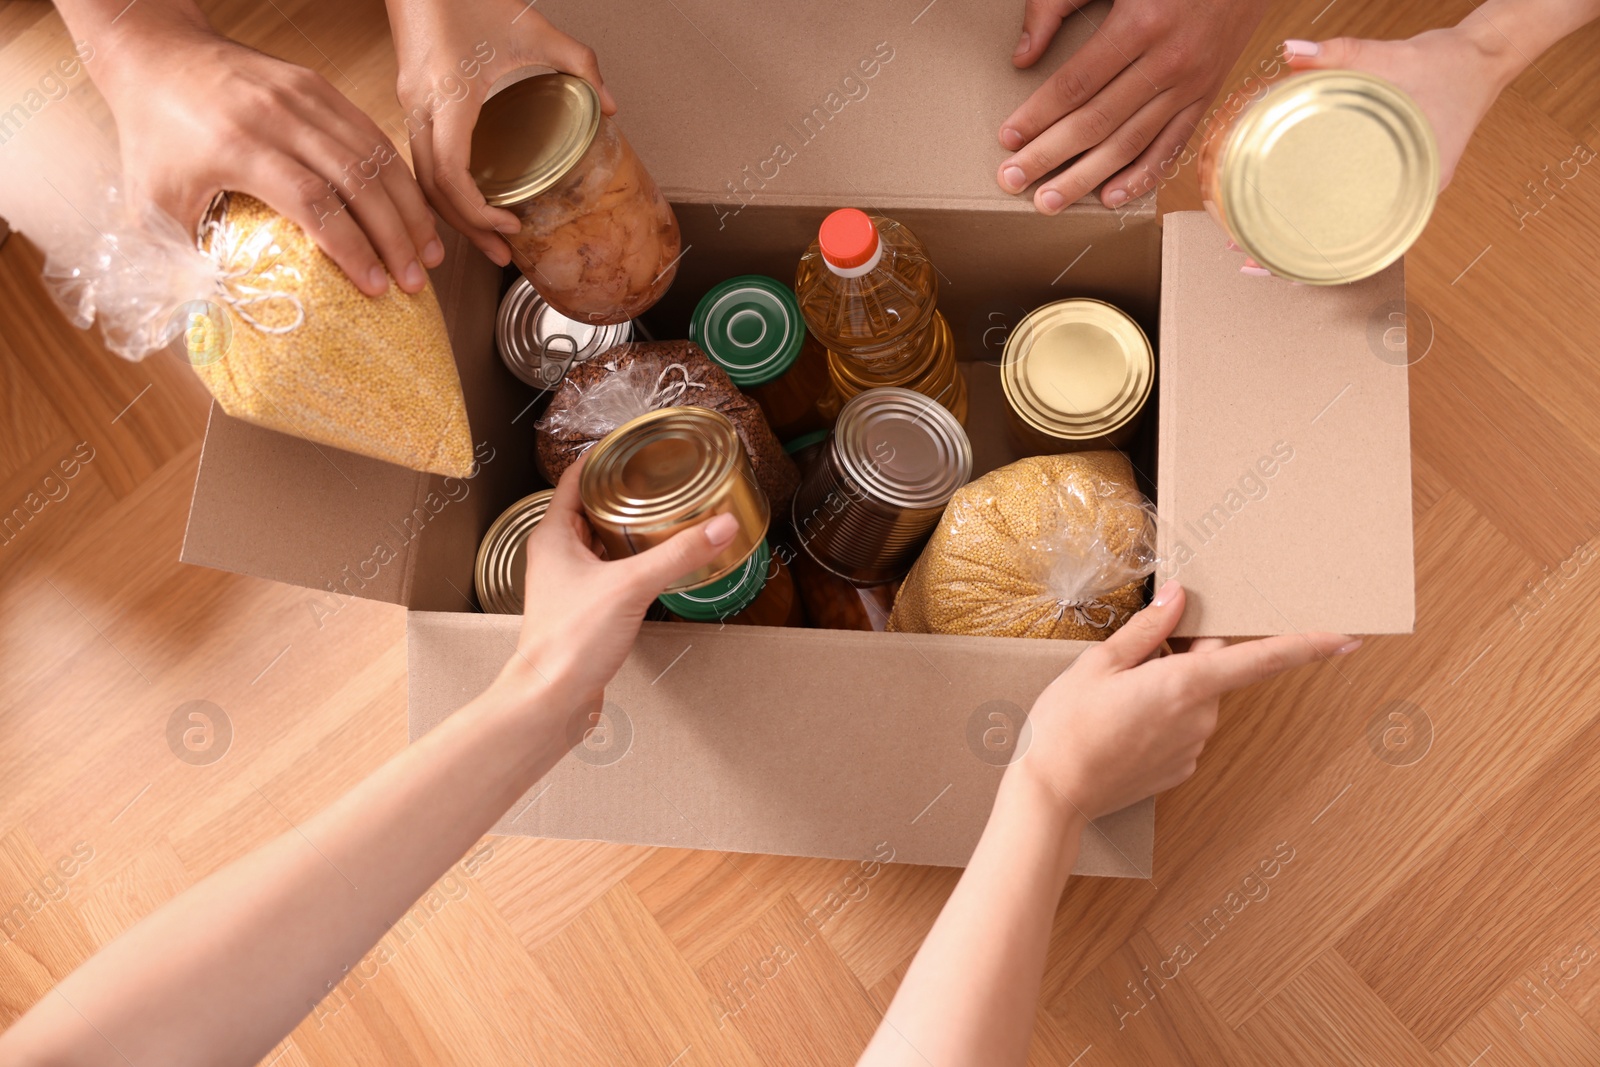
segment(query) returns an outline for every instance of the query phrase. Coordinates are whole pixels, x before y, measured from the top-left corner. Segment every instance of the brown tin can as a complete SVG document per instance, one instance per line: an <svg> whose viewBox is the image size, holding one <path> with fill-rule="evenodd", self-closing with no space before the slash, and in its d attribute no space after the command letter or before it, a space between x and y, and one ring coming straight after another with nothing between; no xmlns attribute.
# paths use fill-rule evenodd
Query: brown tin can
<svg viewBox="0 0 1600 1067"><path fill-rule="evenodd" d="M475 563L474 582L480 606L485 613L522 614L524 607L524 585L526 566L526 543L529 535L542 520L555 491L544 490L522 498L505 510L491 525L480 544Z"/></svg>
<svg viewBox="0 0 1600 1067"><path fill-rule="evenodd" d="M1026 315L1008 337L1001 360L1001 377L1015 443L1026 454L1043 454L1125 447L1135 432L1153 387L1155 368L1154 351L1140 326L1123 311L1101 301L1079 297L1044 305Z"/></svg>
<svg viewBox="0 0 1600 1067"><path fill-rule="evenodd" d="M951 496L971 478L972 456L969 438L952 413L928 396L905 388L885 387L864 391L843 406L825 451L807 473L793 504L793 528L800 545L823 568L857 585L880 584L903 577L938 521Z"/></svg>
<svg viewBox="0 0 1600 1067"><path fill-rule="evenodd" d="M649 412L617 428L589 449L580 480L580 496L591 526L612 560L642 552L720 513L732 513L739 521L739 534L711 563L668 587L667 594L690 590L722 578L744 563L763 541L770 521L770 505L755 480L745 449L730 419L719 412L699 407L671 407Z"/></svg>

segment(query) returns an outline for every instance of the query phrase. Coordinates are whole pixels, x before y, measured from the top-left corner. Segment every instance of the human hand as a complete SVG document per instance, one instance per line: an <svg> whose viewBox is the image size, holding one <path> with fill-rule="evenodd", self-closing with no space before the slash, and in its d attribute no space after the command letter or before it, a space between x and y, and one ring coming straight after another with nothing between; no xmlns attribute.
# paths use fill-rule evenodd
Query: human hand
<svg viewBox="0 0 1600 1067"><path fill-rule="evenodd" d="M499 77L532 66L547 67L584 78L599 91L605 115L614 114L618 107L603 82L593 50L557 29L523 0L480 0L462 5L433 0L388 0L399 65L397 93L405 113L417 174L430 202L443 217L501 267L510 263L511 249L499 233L517 233L521 224L513 212L489 206L469 173L472 134L483 102Z"/></svg>
<svg viewBox="0 0 1600 1067"><path fill-rule="evenodd" d="M1101 201L1112 209L1154 187L1160 166L1180 151L1261 17L1266 0L1117 0L1108 16L1082 48L1074 54L1001 125L1000 144L1013 153L997 168L997 182L1007 191L1015 193L1075 156L1072 165L1034 191L1037 210L1051 216L1104 182ZM1086 0L1026 0L1023 31L1012 61L1018 68L1030 67L1042 55L1064 20Z"/></svg>
<svg viewBox="0 0 1600 1067"><path fill-rule="evenodd" d="M1295 40L1283 42L1287 62L1294 71L1345 69L1359 70L1382 77L1410 95L1431 124L1439 152L1441 189L1447 186L1471 136L1503 87L1520 68L1505 63L1506 48L1498 46L1464 24L1460 26L1428 31L1408 39L1391 41L1338 38L1322 42Z"/></svg>
<svg viewBox="0 0 1600 1067"><path fill-rule="evenodd" d="M1152 603L1102 643L1086 651L1039 696L1028 718L1032 739L1008 773L1031 778L1085 819L1094 819L1179 784L1193 774L1204 743L1215 728L1221 695L1305 664L1354 651L1360 642L1344 635L1325 633L1283 635L1229 645L1217 638L1197 639L1187 652L1147 660L1169 636L1184 612L1185 594L1174 579L1163 586Z"/></svg>
<svg viewBox="0 0 1600 1067"><path fill-rule="evenodd" d="M505 668L525 682L550 683L579 705L597 700L630 651L649 606L669 584L710 562L732 539L739 528L735 517L725 513L675 535L662 544L625 559L606 561L582 511L579 495L582 458L564 473L542 520L529 537L526 551L525 608L517 652Z"/></svg>
<svg viewBox="0 0 1600 1067"><path fill-rule="evenodd" d="M1408 39L1389 41L1338 37L1327 41L1286 40L1281 51L1291 71L1357 69L1381 77L1410 94L1432 127L1439 154L1441 190L1448 185L1471 136L1503 88L1521 68L1506 61L1511 50L1465 22L1459 26L1428 31ZM1271 272L1247 256L1240 273L1265 277Z"/></svg>
<svg viewBox="0 0 1600 1067"><path fill-rule="evenodd" d="M105 48L96 66L96 80L117 122L125 179L134 198L151 202L192 233L216 193L229 189L253 196L296 223L370 297L385 292L391 275L406 292L419 292L427 283L424 266L435 266L444 256L431 211L405 162L373 121L318 74L248 48L215 33L196 11L191 18L145 17L131 8L111 47Z"/></svg>

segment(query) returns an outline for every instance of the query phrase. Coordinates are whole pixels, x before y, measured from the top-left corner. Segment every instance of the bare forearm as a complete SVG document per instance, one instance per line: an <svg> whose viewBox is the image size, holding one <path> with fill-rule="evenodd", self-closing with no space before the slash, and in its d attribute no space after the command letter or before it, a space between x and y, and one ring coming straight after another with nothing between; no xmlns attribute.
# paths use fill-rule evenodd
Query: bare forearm
<svg viewBox="0 0 1600 1067"><path fill-rule="evenodd" d="M981 840L966 870L912 964L861 1063L873 1067L897 1064L1021 1064L1026 1060L1053 917L1065 882L1076 860L1084 819L1062 811L1063 803L1041 785L1012 772L1004 781Z"/></svg>
<svg viewBox="0 0 1600 1067"><path fill-rule="evenodd" d="M194 0L139 0L131 4L124 0L55 0L55 5L75 39L88 40L101 54L110 54L118 43L128 37L168 27L209 27L208 23Z"/></svg>
<svg viewBox="0 0 1600 1067"><path fill-rule="evenodd" d="M143 69L158 56L177 63L174 43L206 39L215 33L194 0L139 0L131 4L126 0L56 0L56 6L72 37L86 55L93 55L93 63L85 66L115 115L119 108L148 106L147 94L141 91Z"/></svg>
<svg viewBox="0 0 1600 1067"><path fill-rule="evenodd" d="M100 1062L125 1056L137 1063L185 1064L254 1063L295 1026L412 904L565 752L567 711L556 691L540 693L533 707L511 687L498 684L322 812L202 882L139 923L72 974L0 1041L16 1062Z"/></svg>
<svg viewBox="0 0 1600 1067"><path fill-rule="evenodd" d="M1488 0L1478 6L1458 25L1490 59L1503 88L1558 41L1600 16L1600 0Z"/></svg>

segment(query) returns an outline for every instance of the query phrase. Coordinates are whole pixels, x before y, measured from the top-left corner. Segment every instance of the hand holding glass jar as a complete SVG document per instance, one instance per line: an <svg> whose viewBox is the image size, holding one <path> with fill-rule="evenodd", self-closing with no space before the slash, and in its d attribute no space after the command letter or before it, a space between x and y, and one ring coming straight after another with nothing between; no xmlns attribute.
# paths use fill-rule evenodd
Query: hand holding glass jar
<svg viewBox="0 0 1600 1067"><path fill-rule="evenodd" d="M440 0L386 0L399 67L396 89L418 179L429 201L438 213L497 264L508 265L512 251L502 234L515 232L519 222L513 213L488 205L469 172L472 137L484 101L499 78L534 65L582 77L596 88L606 116L618 109L602 78L594 51L558 29L523 0L475 0L469 5Z"/></svg>
<svg viewBox="0 0 1600 1067"><path fill-rule="evenodd" d="M636 317L659 300L673 280L681 251L678 221L657 186L617 127L603 113L599 94L587 81L565 74L543 74L512 83L486 101L474 131L471 169L474 180L489 204L511 210L521 222L519 231L507 235L516 265L551 306L576 322L598 325L619 323Z"/></svg>

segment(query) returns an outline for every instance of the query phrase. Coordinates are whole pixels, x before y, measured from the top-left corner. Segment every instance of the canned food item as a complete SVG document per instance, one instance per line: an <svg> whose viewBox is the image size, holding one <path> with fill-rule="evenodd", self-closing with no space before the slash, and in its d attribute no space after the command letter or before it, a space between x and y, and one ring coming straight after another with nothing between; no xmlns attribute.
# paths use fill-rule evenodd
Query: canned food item
<svg viewBox="0 0 1600 1067"><path fill-rule="evenodd" d="M927 334L928 342L922 354L910 363L888 373L877 372L850 355L831 350L827 353L829 374L838 402L846 402L868 389L890 386L910 389L934 399L954 414L964 427L968 411L968 390L956 360L953 335L942 313L935 311Z"/></svg>
<svg viewBox="0 0 1600 1067"><path fill-rule="evenodd" d="M672 407L651 411L615 429L590 449L580 479L580 497L594 532L612 560L639 553L715 515L727 512L737 517L740 529L732 541L708 564L681 579L666 590L669 594L695 589L724 577L745 563L765 537L770 518L768 500L755 481L750 462L732 422L722 413L701 407Z"/></svg>
<svg viewBox="0 0 1600 1067"><path fill-rule="evenodd" d="M521 614L524 607L524 585L526 566L526 544L528 536L542 519L554 494L554 490L544 490L522 498L508 508L492 523L481 542L476 559L474 582L480 606L485 613Z"/></svg>
<svg viewBox="0 0 1600 1067"><path fill-rule="evenodd" d="M887 387L868 390L844 404L825 453L806 475L793 504L793 528L801 546L825 569L858 585L878 584L904 577L952 496L972 475L971 443L954 415L925 395L903 388Z"/></svg>
<svg viewBox="0 0 1600 1067"><path fill-rule="evenodd" d="M697 305L689 326L689 338L726 371L730 379L761 406L774 433L781 439L827 427L832 420L824 417L818 405L829 389L825 349L809 336L793 291L782 283L764 275L745 275L726 280L709 290Z"/></svg>
<svg viewBox="0 0 1600 1067"><path fill-rule="evenodd" d="M584 362L616 345L633 340L634 326L632 320L610 325L593 325L569 319L546 301L523 276L514 282L501 301L496 322L496 345L503 361L512 374L528 385L546 391L556 388L571 365Z"/></svg>
<svg viewBox="0 0 1600 1067"><path fill-rule="evenodd" d="M658 601L679 621L776 626L798 626L804 623L804 615L790 572L771 552L764 538L743 565L719 580L689 591L665 594Z"/></svg>
<svg viewBox="0 0 1600 1067"><path fill-rule="evenodd" d="M1434 205L1440 180L1436 141L1427 119L1407 94L1383 79L1358 71L1334 70L1301 73L1279 80L1249 100L1237 92L1222 110L1229 122L1203 143L1198 166L1202 198L1213 216L1244 252L1275 274L1309 284L1338 284L1370 276L1397 260L1423 231Z"/></svg>
<svg viewBox="0 0 1600 1067"><path fill-rule="evenodd" d="M1044 305L1027 314L1009 335L1002 355L1001 380L1018 446L1025 452L1038 454L1123 447L1133 435L1153 387L1155 362L1152 347L1140 326L1122 310L1096 299L1076 298Z"/></svg>
<svg viewBox="0 0 1600 1067"><path fill-rule="evenodd" d="M505 236L519 268L550 305L569 318L589 324L619 324L636 317L661 299L675 276L682 238L672 209L615 124L602 113L597 91L582 78L553 72L523 79L501 89L485 101L472 135L471 174L489 204L513 211L523 223L520 232Z"/></svg>

